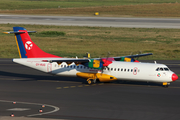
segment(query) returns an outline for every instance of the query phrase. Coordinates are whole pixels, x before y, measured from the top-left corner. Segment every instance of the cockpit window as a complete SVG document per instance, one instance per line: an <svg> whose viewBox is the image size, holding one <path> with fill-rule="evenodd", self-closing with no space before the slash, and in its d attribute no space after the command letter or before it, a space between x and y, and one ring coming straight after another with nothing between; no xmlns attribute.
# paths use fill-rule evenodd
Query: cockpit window
<svg viewBox="0 0 180 120"><path fill-rule="evenodd" d="M159 71L159 67L155 70L158 71Z"/></svg>
<svg viewBox="0 0 180 120"><path fill-rule="evenodd" d="M164 68L165 71L169 71L169 68Z"/></svg>
<svg viewBox="0 0 180 120"><path fill-rule="evenodd" d="M159 69L159 67L155 70L158 71L169 71L169 68L162 68L160 67Z"/></svg>
<svg viewBox="0 0 180 120"><path fill-rule="evenodd" d="M161 71L163 71L163 68L158 69Z"/></svg>

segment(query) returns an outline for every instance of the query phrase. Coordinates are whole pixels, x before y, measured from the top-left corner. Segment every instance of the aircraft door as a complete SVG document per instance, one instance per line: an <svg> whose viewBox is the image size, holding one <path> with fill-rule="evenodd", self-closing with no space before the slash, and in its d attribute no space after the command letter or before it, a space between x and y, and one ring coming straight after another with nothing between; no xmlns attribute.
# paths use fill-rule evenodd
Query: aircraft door
<svg viewBox="0 0 180 120"><path fill-rule="evenodd" d="M138 71L138 68L136 66L133 70L133 74L136 75L137 75Z"/></svg>
<svg viewBox="0 0 180 120"><path fill-rule="evenodd" d="M53 64L49 63L47 65L47 72L52 72L52 65Z"/></svg>

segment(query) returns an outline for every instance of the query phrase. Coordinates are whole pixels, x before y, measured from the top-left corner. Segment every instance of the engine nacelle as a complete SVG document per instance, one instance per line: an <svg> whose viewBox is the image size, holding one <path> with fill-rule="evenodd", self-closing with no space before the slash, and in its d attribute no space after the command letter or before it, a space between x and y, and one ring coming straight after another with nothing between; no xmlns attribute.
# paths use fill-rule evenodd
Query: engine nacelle
<svg viewBox="0 0 180 120"><path fill-rule="evenodd" d="M123 57L119 60L121 61L130 62L139 62L139 61L132 58L129 58Z"/></svg>
<svg viewBox="0 0 180 120"><path fill-rule="evenodd" d="M98 79L99 79L100 82L108 82L117 80L117 78L111 75L104 74L98 73L96 74Z"/></svg>
<svg viewBox="0 0 180 120"><path fill-rule="evenodd" d="M84 73L80 72L76 74L77 76L82 78L89 79L97 79L101 82L108 82L117 80L117 78L111 75L109 75L101 73Z"/></svg>
<svg viewBox="0 0 180 120"><path fill-rule="evenodd" d="M87 67L95 69L102 69L103 65L103 62L98 60L90 59L90 62L82 64L85 65Z"/></svg>

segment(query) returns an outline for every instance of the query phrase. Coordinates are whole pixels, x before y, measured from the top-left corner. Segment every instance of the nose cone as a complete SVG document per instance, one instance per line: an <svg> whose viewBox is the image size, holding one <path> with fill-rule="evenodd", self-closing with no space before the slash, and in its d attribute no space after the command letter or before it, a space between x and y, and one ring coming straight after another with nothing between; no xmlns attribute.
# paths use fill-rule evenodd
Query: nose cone
<svg viewBox="0 0 180 120"><path fill-rule="evenodd" d="M172 74L172 81L176 81L178 78L179 77L175 74Z"/></svg>

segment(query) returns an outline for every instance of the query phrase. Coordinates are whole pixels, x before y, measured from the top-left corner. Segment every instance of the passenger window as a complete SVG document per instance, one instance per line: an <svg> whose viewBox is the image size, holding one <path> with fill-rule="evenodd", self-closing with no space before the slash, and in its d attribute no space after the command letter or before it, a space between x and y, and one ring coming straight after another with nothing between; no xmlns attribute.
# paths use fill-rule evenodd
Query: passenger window
<svg viewBox="0 0 180 120"><path fill-rule="evenodd" d="M116 71L116 68L113 70Z"/></svg>
<svg viewBox="0 0 180 120"><path fill-rule="evenodd" d="M126 71L126 69L123 70Z"/></svg>
<svg viewBox="0 0 180 120"><path fill-rule="evenodd" d="M66 67L66 65L63 66Z"/></svg>
<svg viewBox="0 0 180 120"><path fill-rule="evenodd" d="M120 70L118 67L118 72Z"/></svg>
<svg viewBox="0 0 180 120"><path fill-rule="evenodd" d="M123 68L121 68L121 71L123 71Z"/></svg>
<svg viewBox="0 0 180 120"><path fill-rule="evenodd" d="M129 73L129 68L128 71Z"/></svg>
<svg viewBox="0 0 180 120"><path fill-rule="evenodd" d="M114 68L111 68L111 72L113 69Z"/></svg>
<svg viewBox="0 0 180 120"><path fill-rule="evenodd" d="M157 68L156 71L159 71L159 68Z"/></svg>
<svg viewBox="0 0 180 120"><path fill-rule="evenodd" d="M79 66L76 67L79 68Z"/></svg>
<svg viewBox="0 0 180 120"><path fill-rule="evenodd" d="M131 72L133 72L133 69L131 69Z"/></svg>

